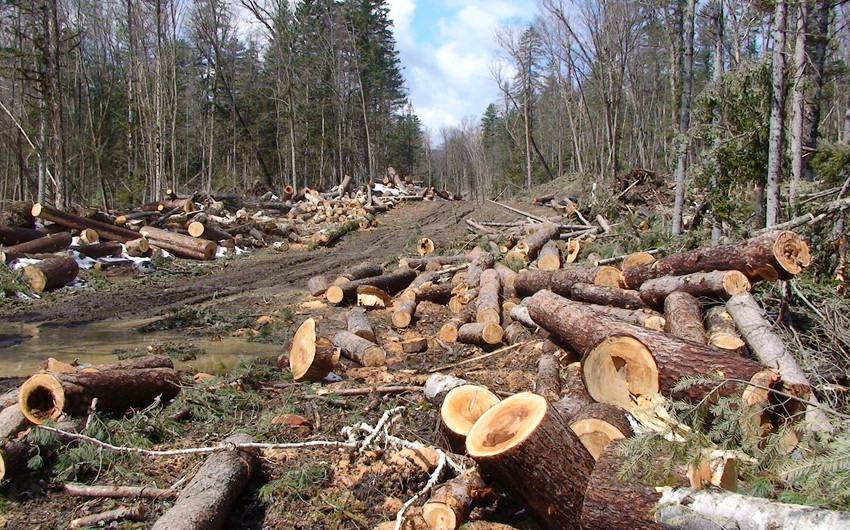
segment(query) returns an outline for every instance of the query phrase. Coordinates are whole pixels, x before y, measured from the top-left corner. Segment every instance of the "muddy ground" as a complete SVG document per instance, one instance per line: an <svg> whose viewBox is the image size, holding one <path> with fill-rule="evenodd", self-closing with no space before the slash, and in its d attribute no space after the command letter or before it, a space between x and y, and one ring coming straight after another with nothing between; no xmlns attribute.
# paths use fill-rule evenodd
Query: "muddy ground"
<svg viewBox="0 0 850 530"><path fill-rule="evenodd" d="M185 327L187 336L220 333L260 334L269 326L265 339L279 341L284 352L296 326L309 316L317 319L320 333L329 336L345 326L345 308L329 307L310 298L305 281L315 274L335 276L351 265L366 260L394 267L399 257L414 254L417 239L428 235L451 253L476 244L463 220L515 220L518 216L490 203L434 201L405 204L379 217L379 227L350 233L330 248L279 253L269 248L207 263L174 261L147 275L134 272L93 276L88 287L49 294L41 300L1 306L0 319L69 326L109 319L163 317L163 325ZM173 403L126 418L97 415L89 430L115 443L153 448L198 447L216 444L231 433L244 432L263 442L298 442L312 440L342 440L341 429L362 421L373 425L388 408L404 406L404 418L394 427L394 436L428 445L438 445L437 410L420 392L334 396L334 390L393 384L422 385L431 370L479 355L481 349L457 345L444 349L432 339L450 312L444 307L423 302L412 331L430 338L427 353L403 355L399 343L407 335L391 328L389 311L374 311L369 315L389 358L387 367L364 369L344 360L338 371L341 381L329 385L292 383L290 375L270 362L246 362L232 372L197 381L194 373L183 373L185 389ZM360 529L393 519L399 507L425 484L433 462L388 448L384 451L354 454L344 450L306 449L264 451L260 468L228 518L225 528ZM64 528L76 517L124 506L142 505L146 512L139 522L108 523L109 528L148 528L172 503L159 500L110 500L73 497L63 491L62 483L145 485L165 488L184 483L201 464L204 456L158 457L120 457L74 442L39 440L38 463L40 468L0 488L0 528ZM443 371L507 394L531 389L536 356L511 352ZM491 507L474 513L473 518L524 528L537 528L520 508L504 497ZM206 321L182 321L172 316L188 309L203 308ZM237 329L214 325L237 315L243 320ZM549 213L525 204L528 212ZM255 325L243 325L247 314Z"/></svg>

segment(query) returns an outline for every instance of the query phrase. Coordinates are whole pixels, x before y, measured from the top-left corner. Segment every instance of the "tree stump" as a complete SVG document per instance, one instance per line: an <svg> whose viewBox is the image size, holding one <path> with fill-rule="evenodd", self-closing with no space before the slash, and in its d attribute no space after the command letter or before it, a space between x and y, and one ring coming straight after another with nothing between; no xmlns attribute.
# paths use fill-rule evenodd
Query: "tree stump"
<svg viewBox="0 0 850 530"><path fill-rule="evenodd" d="M465 454L465 438L472 426L483 413L500 401L498 397L486 388L474 385L461 385L450 390L443 400L440 411L440 425L442 436L446 443L445 447L454 453Z"/></svg>

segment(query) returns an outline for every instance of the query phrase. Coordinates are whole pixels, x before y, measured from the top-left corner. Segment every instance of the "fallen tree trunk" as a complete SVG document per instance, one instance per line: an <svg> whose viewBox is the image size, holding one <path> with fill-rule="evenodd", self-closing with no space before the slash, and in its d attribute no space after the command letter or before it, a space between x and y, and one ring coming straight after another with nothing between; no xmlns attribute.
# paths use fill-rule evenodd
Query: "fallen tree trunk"
<svg viewBox="0 0 850 530"><path fill-rule="evenodd" d="M42 238L48 235L38 230L23 227L9 226L0 226L0 245L7 246L12 246Z"/></svg>
<svg viewBox="0 0 850 530"><path fill-rule="evenodd" d="M318 275L309 278L307 282L307 288L311 295L311 296L318 297L323 296L326 292L330 284L326 276L322 275Z"/></svg>
<svg viewBox="0 0 850 530"><path fill-rule="evenodd" d="M486 411L475 423L468 434L466 442L467 453L479 466L482 476L488 484L494 484L521 503L543 528L557 530L578 528L584 493L593 468L593 459L558 411L541 396L525 392L507 398Z"/></svg>
<svg viewBox="0 0 850 530"><path fill-rule="evenodd" d="M403 258L399 260L399 268L407 268L415 270L437 270L443 266L463 262L467 262L471 260L470 256L466 254L461 254L450 256L430 256L418 258Z"/></svg>
<svg viewBox="0 0 850 530"><path fill-rule="evenodd" d="M473 344L481 346L489 346L501 343L504 335L504 331L502 327L497 324L489 322L480 323L478 322L472 322L463 325L458 328L457 341L466 344Z"/></svg>
<svg viewBox="0 0 850 530"><path fill-rule="evenodd" d="M468 432L481 415L501 400L485 387L474 385L460 385L448 391L443 400L440 410L440 432L445 443L444 447L457 454L462 454L466 452L465 443Z"/></svg>
<svg viewBox="0 0 850 530"><path fill-rule="evenodd" d="M363 262L353 266L343 273L336 279L335 284L344 283L344 281L352 281L372 277L379 276L384 273L382 269L379 265L369 262Z"/></svg>
<svg viewBox="0 0 850 530"><path fill-rule="evenodd" d="M42 292L62 287L71 283L76 279L79 272L79 267L75 259L70 257L57 257L53 258L49 258L28 266L23 269L23 274L27 282L32 289L37 292Z"/></svg>
<svg viewBox="0 0 850 530"><path fill-rule="evenodd" d="M534 386L534 393L539 395L550 401L556 401L560 398L561 390L560 363L557 357L551 354L542 354L539 358L537 364L537 376Z"/></svg>
<svg viewBox="0 0 850 530"><path fill-rule="evenodd" d="M347 325L348 331L364 339L374 343L376 342L376 336L364 309L358 306L354 306L346 313Z"/></svg>
<svg viewBox="0 0 850 530"><path fill-rule="evenodd" d="M2 446L14 438L31 423L23 414L19 406L15 405L4 408L0 413L0 446Z"/></svg>
<svg viewBox="0 0 850 530"><path fill-rule="evenodd" d="M234 238L230 233L226 232L218 227L211 224L209 222L205 223L198 221L192 221L187 228L188 234L193 237L213 241L218 241L232 239Z"/></svg>
<svg viewBox="0 0 850 530"><path fill-rule="evenodd" d="M417 304L415 301L407 300L402 300L397 302L391 317L391 321L394 327L399 328L406 328L411 324L415 316Z"/></svg>
<svg viewBox="0 0 850 530"><path fill-rule="evenodd" d="M553 271L559 269L562 264L561 252L556 241L548 241L540 250L537 260L537 266L540 270L549 271Z"/></svg>
<svg viewBox="0 0 850 530"><path fill-rule="evenodd" d="M222 451L209 456L191 482L182 490L176 503L152 526L153 530L209 529L213 530L223 528L230 511L255 472L260 467L256 450L241 449ZM226 438L225 443L244 443L254 441L250 436L237 434Z"/></svg>
<svg viewBox="0 0 850 530"><path fill-rule="evenodd" d="M569 265L555 271L521 271L517 276L514 283L517 293L522 296L529 296L541 290L549 290L563 296L570 297L573 285L580 283L618 287L622 284L622 274L616 267L608 266L587 267L580 265Z"/></svg>
<svg viewBox="0 0 850 530"><path fill-rule="evenodd" d="M640 298L649 306L657 308L663 307L665 298L670 294L677 291L688 293L696 297L705 297L726 300L733 295L750 291L751 283L742 272L735 270L717 270L717 271L693 273L682 276L666 276L646 281L640 287Z"/></svg>
<svg viewBox="0 0 850 530"><path fill-rule="evenodd" d="M486 269L481 273L479 285L479 292L476 301L476 322L489 322L499 325L501 318L501 306L499 302L501 286L499 273L494 269Z"/></svg>
<svg viewBox="0 0 850 530"><path fill-rule="evenodd" d="M333 344L340 348L342 354L349 359L363 366L370 367L382 366L386 364L386 351L378 345L374 343L345 330L341 330L336 333L332 339Z"/></svg>
<svg viewBox="0 0 850 530"><path fill-rule="evenodd" d="M63 414L78 415L88 412L93 399L97 398L97 410L104 412L117 412L132 408L142 408L148 406L159 396L164 402L173 398L180 392L180 381L179 374L171 368L154 368L150 369L117 369L100 372L84 372L53 374L35 374L21 385L19 402L24 416L37 425L49 419L56 419Z"/></svg>
<svg viewBox="0 0 850 530"><path fill-rule="evenodd" d="M584 283L577 283L572 285L569 297L575 301L600 305L610 306L628 309L638 309L645 308L646 304L641 298L639 291L625 289L604 285L596 285Z"/></svg>
<svg viewBox="0 0 850 530"><path fill-rule="evenodd" d="M435 488L431 496L424 504L422 510L423 518L431 530L455 530L461 525L467 522L473 508L495 501L496 493L483 480L477 470L473 468Z"/></svg>
<svg viewBox="0 0 850 530"><path fill-rule="evenodd" d="M411 269L399 269L391 273L351 281L338 285L333 285L329 287L325 294L326 298L329 302L334 304L349 303L356 299L357 292L357 288L363 285L369 285L383 290L391 294L397 293L407 287L413 280L416 276L416 271Z"/></svg>
<svg viewBox="0 0 850 530"><path fill-rule="evenodd" d="M547 242L557 237L560 231L559 226L548 221L543 223L531 234L517 243L505 256L505 264L514 270L519 270L527 267L528 263L536 258L539 252Z"/></svg>
<svg viewBox="0 0 850 530"><path fill-rule="evenodd" d="M471 321L474 315L472 308L468 307L468 306L458 313L457 313L444 323L439 332L439 338L443 341L450 343L458 342L458 330L465 324Z"/></svg>
<svg viewBox="0 0 850 530"><path fill-rule="evenodd" d="M108 241L108 242L84 245L80 246L75 246L69 247L72 249L87 257L95 259L110 256L120 256L124 250L122 243L115 241Z"/></svg>
<svg viewBox="0 0 850 530"><path fill-rule="evenodd" d="M706 344L705 331L703 323L701 303L694 296L685 292L676 291L665 298L664 311L666 322L664 330L673 336L701 344Z"/></svg>
<svg viewBox="0 0 850 530"><path fill-rule="evenodd" d="M31 212L33 216L53 222L66 227L82 230L89 228L96 230L100 237L105 239L123 242L139 238L139 233L112 225L78 216L41 203L37 203L32 206Z"/></svg>
<svg viewBox="0 0 850 530"><path fill-rule="evenodd" d="M148 226L140 229L140 233L148 239L151 244L169 251L180 257L202 260L209 260L214 258L216 253L217 247L216 242L204 239L200 239L170 231Z"/></svg>
<svg viewBox="0 0 850 530"><path fill-rule="evenodd" d="M587 391L596 401L613 404L628 410L634 408L631 395L649 395L660 392L670 397L673 387L684 377L716 374L720 377L749 381L764 368L761 364L741 357L717 355L716 351L706 346L682 340L664 333L633 325L547 291L541 291L534 295L529 302L529 314L535 321L582 357L582 368ZM696 400L703 398L715 385L694 385L672 397ZM736 386L726 384L717 389L721 396L736 392Z"/></svg>
<svg viewBox="0 0 850 530"><path fill-rule="evenodd" d="M141 486L131 486L109 485L95 486L71 483L67 483L63 485L64 491L71 495L87 498L143 498L167 500L174 500L178 498L180 491L175 489L169 489Z"/></svg>
<svg viewBox="0 0 850 530"><path fill-rule="evenodd" d="M61 233L50 234L43 237L7 247L3 249L7 254L35 254L48 253L60 251L67 249L72 244L72 237L70 232L59 232Z"/></svg>
<svg viewBox="0 0 850 530"><path fill-rule="evenodd" d="M743 273L752 281L786 279L798 273L810 263L809 248L805 241L796 234L789 231L774 231L731 245L709 246L671 255L646 264L639 265L623 270L627 287L635 289L639 288L645 281L663 276L679 276L699 272L708 272L722 270L737 270Z"/></svg>

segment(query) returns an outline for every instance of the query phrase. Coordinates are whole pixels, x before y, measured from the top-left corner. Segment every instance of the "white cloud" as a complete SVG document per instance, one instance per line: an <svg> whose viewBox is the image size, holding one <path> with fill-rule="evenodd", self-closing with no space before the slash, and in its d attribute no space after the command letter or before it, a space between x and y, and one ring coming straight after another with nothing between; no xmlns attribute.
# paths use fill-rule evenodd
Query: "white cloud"
<svg viewBox="0 0 850 530"><path fill-rule="evenodd" d="M498 88L489 71L499 50L495 40L495 33L501 22L512 18L531 19L535 10L533 0L494 1L482 0L431 0L417 4L415 0L389 0L389 7L401 60L414 108L425 126L435 131L443 127L459 125L464 117L471 116L478 120L488 104L498 99ZM428 19L432 25L426 26Z"/></svg>

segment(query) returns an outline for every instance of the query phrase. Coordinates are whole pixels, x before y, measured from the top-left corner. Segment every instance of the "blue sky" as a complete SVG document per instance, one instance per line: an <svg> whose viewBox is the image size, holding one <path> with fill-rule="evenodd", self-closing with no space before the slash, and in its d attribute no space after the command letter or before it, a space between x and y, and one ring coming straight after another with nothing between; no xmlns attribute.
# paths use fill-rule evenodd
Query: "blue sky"
<svg viewBox="0 0 850 530"><path fill-rule="evenodd" d="M491 68L497 60L498 47L495 41L495 33L500 24L521 21L530 21L536 13L536 0L389 0L388 3L401 63L414 109L425 127L436 136L442 127L459 125L464 117L470 117L477 123L488 104L498 99L498 88L491 74Z"/></svg>

